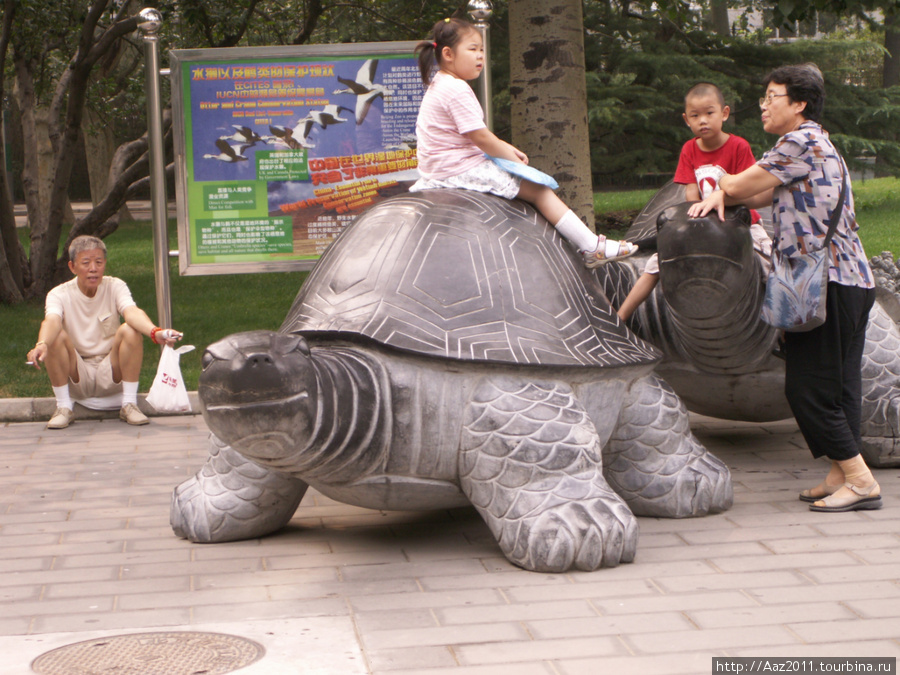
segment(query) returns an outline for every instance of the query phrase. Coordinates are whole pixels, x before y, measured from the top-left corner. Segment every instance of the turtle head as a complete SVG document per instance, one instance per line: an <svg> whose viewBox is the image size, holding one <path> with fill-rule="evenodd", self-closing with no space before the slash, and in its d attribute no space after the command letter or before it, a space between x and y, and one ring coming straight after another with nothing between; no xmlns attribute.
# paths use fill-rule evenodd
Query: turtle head
<svg viewBox="0 0 900 675"><path fill-rule="evenodd" d="M308 441L316 420L318 401L317 379L307 342L301 336L265 331L252 331L231 335L209 346L203 355L198 391L203 414L210 429L223 441L248 458L264 465L281 460L303 448Z"/></svg>
<svg viewBox="0 0 900 675"><path fill-rule="evenodd" d="M751 214L745 206L726 208L723 222L714 211L702 217L689 217L688 211L692 204L686 202L666 209L659 215L657 240L660 266L659 280L669 317L666 330L678 346L678 350L694 366L707 373L726 374L750 372L770 358L774 331L759 319L763 296L763 267L754 249L750 231Z"/></svg>
<svg viewBox="0 0 900 675"><path fill-rule="evenodd" d="M738 303L751 284L760 285L759 271L749 229L751 219L748 209L742 206L726 209L726 220L721 222L715 213L695 218L689 217L687 212L692 203L685 202L665 209L658 217L658 246L660 269L660 282L664 289L667 304L680 315L696 321L710 320L723 315Z"/></svg>

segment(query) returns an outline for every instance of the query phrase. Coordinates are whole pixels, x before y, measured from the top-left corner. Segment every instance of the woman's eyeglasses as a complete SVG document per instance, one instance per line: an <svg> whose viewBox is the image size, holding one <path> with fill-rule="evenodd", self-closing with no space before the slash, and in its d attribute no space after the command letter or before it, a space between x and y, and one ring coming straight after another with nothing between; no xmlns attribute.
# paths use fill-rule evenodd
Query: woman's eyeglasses
<svg viewBox="0 0 900 675"><path fill-rule="evenodd" d="M788 94L775 94L770 93L765 98L759 98L759 104L760 108L769 106L775 98L784 96L788 96Z"/></svg>

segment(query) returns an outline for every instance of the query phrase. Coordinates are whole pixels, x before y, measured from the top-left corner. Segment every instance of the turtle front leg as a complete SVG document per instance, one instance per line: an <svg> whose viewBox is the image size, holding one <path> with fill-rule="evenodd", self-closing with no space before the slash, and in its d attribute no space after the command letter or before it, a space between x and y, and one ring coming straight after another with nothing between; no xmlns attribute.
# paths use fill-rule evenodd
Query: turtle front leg
<svg viewBox="0 0 900 675"><path fill-rule="evenodd" d="M209 439L209 459L196 475L174 489L171 506L170 523L176 535L200 543L213 543L255 538L275 532L289 522L308 487L306 483L288 475L271 471L243 457L211 433Z"/></svg>
<svg viewBox="0 0 900 675"><path fill-rule="evenodd" d="M686 407L669 385L654 373L634 381L625 396L618 422L603 452L604 474L611 485L636 515L679 518L700 516L725 511L733 505L733 491L730 472L726 465L706 450L691 432Z"/></svg>
<svg viewBox="0 0 900 675"><path fill-rule="evenodd" d="M462 489L490 527L506 557L515 564L532 571L561 572L574 568L589 571L633 560L638 536L636 519L603 478L598 434L585 410L579 405L571 388L559 382L544 383L524 382L515 378L493 378L480 383L465 413L460 450L460 480Z"/></svg>

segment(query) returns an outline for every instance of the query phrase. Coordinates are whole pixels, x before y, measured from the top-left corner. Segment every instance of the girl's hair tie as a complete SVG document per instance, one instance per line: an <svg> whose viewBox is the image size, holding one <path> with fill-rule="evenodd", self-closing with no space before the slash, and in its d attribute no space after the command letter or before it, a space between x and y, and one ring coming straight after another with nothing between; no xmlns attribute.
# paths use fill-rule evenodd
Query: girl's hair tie
<svg viewBox="0 0 900 675"><path fill-rule="evenodd" d="M438 45L438 44L435 40L432 44L434 49L437 49Z"/></svg>
<svg viewBox="0 0 900 675"><path fill-rule="evenodd" d="M445 23L449 23L450 22L450 18L445 18L444 21Z"/></svg>

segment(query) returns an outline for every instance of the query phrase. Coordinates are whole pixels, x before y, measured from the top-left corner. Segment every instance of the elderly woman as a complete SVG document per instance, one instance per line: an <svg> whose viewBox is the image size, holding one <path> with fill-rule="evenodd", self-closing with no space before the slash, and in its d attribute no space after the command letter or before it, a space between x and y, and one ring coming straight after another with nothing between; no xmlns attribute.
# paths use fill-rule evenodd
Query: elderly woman
<svg viewBox="0 0 900 675"><path fill-rule="evenodd" d="M860 453L861 365L868 315L875 298L873 276L857 233L852 192L845 165L819 122L825 99L823 76L814 64L778 67L765 78L765 97L759 100L764 131L781 136L777 142L755 165L738 174L721 177L720 190L692 206L688 213L695 217L716 210L722 219L725 206L740 203L752 207L773 206L774 240L785 255L821 246L846 179L845 205L831 243L825 324L808 332L786 332L784 349L786 354L785 394L801 431L814 457L828 456L832 463L824 482L799 494L813 511L836 512L882 508L880 488Z"/></svg>

